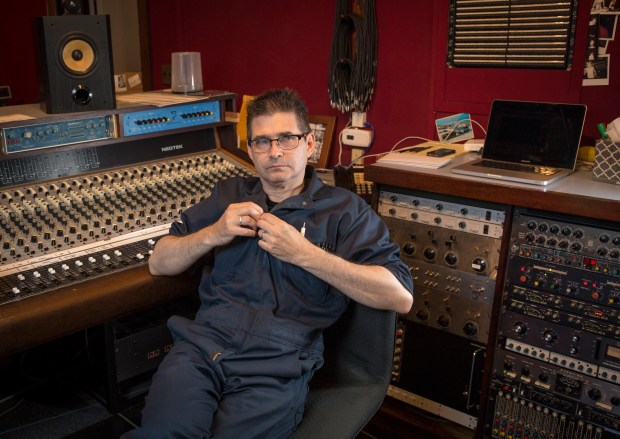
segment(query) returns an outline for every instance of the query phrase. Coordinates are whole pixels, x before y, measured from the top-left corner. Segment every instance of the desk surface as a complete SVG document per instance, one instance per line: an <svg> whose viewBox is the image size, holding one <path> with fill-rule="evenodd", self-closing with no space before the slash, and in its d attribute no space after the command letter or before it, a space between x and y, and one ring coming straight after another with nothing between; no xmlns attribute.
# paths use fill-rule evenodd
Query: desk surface
<svg viewBox="0 0 620 439"><path fill-rule="evenodd" d="M579 171L548 186L540 186L455 174L450 171L452 167L479 158L476 154L471 153L455 158L450 164L438 169L433 169L400 165L385 166L378 162L365 168L365 179L372 182L394 186L505 204L612 221L620 221L620 186L611 184L593 181L591 171Z"/></svg>

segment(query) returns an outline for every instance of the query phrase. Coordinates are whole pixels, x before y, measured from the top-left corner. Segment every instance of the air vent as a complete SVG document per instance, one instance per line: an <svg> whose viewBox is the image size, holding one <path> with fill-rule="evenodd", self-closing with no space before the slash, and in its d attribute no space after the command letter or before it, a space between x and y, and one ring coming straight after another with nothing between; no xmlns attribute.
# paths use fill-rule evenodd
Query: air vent
<svg viewBox="0 0 620 439"><path fill-rule="evenodd" d="M572 56L575 38L578 0L450 0L450 14L448 44L448 66L453 67L466 67L564 69L570 70L572 66Z"/></svg>

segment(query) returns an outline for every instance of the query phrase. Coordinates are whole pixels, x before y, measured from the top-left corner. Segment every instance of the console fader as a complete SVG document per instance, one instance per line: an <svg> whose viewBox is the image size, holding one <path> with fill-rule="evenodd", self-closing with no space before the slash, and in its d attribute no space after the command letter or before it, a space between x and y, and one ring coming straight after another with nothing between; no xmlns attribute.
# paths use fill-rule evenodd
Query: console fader
<svg viewBox="0 0 620 439"><path fill-rule="evenodd" d="M48 180L30 185L7 188L0 191L0 305L95 277L104 276L119 270L146 263L156 238L167 233L170 223L178 218L184 209L208 196L216 181L233 176L253 174L247 166L216 149L204 152L80 175L65 179Z"/></svg>
<svg viewBox="0 0 620 439"><path fill-rule="evenodd" d="M484 432L486 437L498 438L595 439L620 438L620 229L614 224L588 219L521 209L516 209L514 214L501 311L489 393L489 400Z"/></svg>
<svg viewBox="0 0 620 439"><path fill-rule="evenodd" d="M402 259L409 265L414 281L414 306L408 314L399 317L397 344L395 348L393 379L388 394L396 398L471 428L476 428L484 361L489 331L505 216L504 208L498 205L398 188L383 187L379 195L378 211L389 227L392 239L400 245Z"/></svg>

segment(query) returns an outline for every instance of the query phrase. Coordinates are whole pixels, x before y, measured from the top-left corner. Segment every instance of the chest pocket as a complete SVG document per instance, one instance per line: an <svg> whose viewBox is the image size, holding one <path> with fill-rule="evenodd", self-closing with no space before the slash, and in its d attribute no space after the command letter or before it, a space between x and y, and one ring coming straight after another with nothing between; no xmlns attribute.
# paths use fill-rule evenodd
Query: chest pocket
<svg viewBox="0 0 620 439"><path fill-rule="evenodd" d="M303 269L294 265L285 263L279 261L273 265L273 270L272 274L276 279L280 279L282 286L285 290L285 293L291 293L304 300L314 304L320 304L324 302L326 298L329 289L329 285L325 282Z"/></svg>

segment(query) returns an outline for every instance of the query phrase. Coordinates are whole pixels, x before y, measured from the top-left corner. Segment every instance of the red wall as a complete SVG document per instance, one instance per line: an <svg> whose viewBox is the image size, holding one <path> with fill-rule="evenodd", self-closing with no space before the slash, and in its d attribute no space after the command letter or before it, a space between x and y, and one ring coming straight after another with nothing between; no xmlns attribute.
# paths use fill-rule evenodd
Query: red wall
<svg viewBox="0 0 620 439"><path fill-rule="evenodd" d="M489 103L495 98L502 98L583 102L589 107L583 144L591 144L597 135L596 122L609 122L619 116L620 74L612 68L620 56L620 36L610 44L612 75L609 86L580 87L580 78L584 58L588 2L581 2L577 44L573 72L560 71L449 69L445 68L445 40L448 0L419 1L405 0L376 0L379 48L376 88L367 119L376 129L376 139L370 153L386 151L406 136L435 137L433 121L436 117L457 112L470 112L474 118L485 126ZM256 94L268 88L287 86L297 89L305 99L312 114L338 116L337 134L344 126L349 117L330 107L327 89L329 53L335 20L335 0L320 0L301 2L287 0L231 1L149 0L154 88L161 89L161 64L170 64L170 53L177 51L199 51L202 55L204 86L209 89L229 90L238 94ZM3 9L4 20L0 28L0 85L10 85L14 95L10 105L37 102L36 50L33 27L35 16L45 15L45 0L9 3ZM332 149L330 165L337 162L337 140ZM344 162L348 164L348 150Z"/></svg>
<svg viewBox="0 0 620 439"><path fill-rule="evenodd" d="M349 117L330 107L327 88L329 55L335 20L335 1L292 2L287 0L265 0L260 2L176 1L173 8L167 0L154 0L149 3L151 14L152 52L154 69L155 87L161 86L159 70L161 64L170 63L170 52L185 50L201 51L203 62L203 82L206 88L231 90L241 96L245 94L256 94L268 88L288 86L296 88L305 100L312 114L338 116L338 133ZM433 2L413 2L409 0L377 1L378 31L378 50L377 87L366 118L376 129L376 140L370 153L387 150L402 137L412 135L427 135L428 112L431 93L431 70L432 54L429 49L433 32ZM331 165L337 162L337 139L333 140Z"/></svg>
<svg viewBox="0 0 620 439"><path fill-rule="evenodd" d="M391 0L376 2L379 47L376 90L366 119L376 128L376 140L370 153L389 150L395 143L407 136L435 137L434 118L458 112L468 112L485 127L491 101L496 98L586 103L589 109L582 143L592 145L597 135L596 123L610 121L619 116L620 74L613 70L610 87L581 87L589 8L588 2L580 2L577 41L574 56L574 68L570 71L556 71L493 69L448 69L445 65L448 0L423 1ZM203 81L206 88L230 90L239 94L255 94L267 88L289 86L296 88L306 100L312 114L338 116L338 133L349 117L330 107L327 89L327 73L330 47L335 20L335 1L292 2L287 0L266 0L259 2L179 1L151 0L150 7L155 88L160 87L160 65L170 63L170 52L186 50L201 51L203 59ZM609 46L613 61L620 58L620 42L614 41ZM332 148L331 165L337 162L337 141Z"/></svg>
<svg viewBox="0 0 620 439"><path fill-rule="evenodd" d="M9 103L11 105L19 105L37 102L38 85L37 68L37 44L35 28L35 17L46 15L46 7L45 0L31 1L18 1L4 2L2 6L0 29L0 85L9 85L13 96Z"/></svg>

